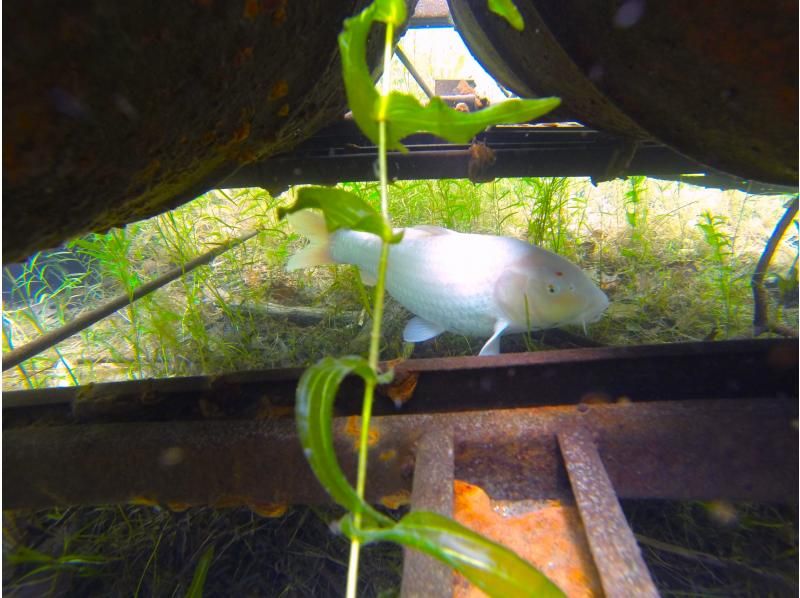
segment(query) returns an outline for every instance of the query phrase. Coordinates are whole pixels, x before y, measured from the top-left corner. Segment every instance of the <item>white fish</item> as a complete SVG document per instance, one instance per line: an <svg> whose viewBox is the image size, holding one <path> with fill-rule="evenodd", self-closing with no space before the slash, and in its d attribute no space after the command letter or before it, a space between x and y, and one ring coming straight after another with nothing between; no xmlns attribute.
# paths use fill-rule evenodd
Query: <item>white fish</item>
<svg viewBox="0 0 800 598"><path fill-rule="evenodd" d="M520 240L501 236L460 233L439 227L423 225L405 229L402 241L390 247L385 288L395 299L415 315L406 325L403 335L406 342L421 342L448 331L470 336L489 337L479 355L498 355L502 334L557 327L569 324L585 324L599 320L608 305L607 297L580 268L558 255ZM365 284L375 284L381 241L376 235L343 229L329 234L322 216L307 210L288 215L289 220L296 231L310 239L310 245L290 258L286 270L294 270L327 263L351 264L358 266Z"/></svg>

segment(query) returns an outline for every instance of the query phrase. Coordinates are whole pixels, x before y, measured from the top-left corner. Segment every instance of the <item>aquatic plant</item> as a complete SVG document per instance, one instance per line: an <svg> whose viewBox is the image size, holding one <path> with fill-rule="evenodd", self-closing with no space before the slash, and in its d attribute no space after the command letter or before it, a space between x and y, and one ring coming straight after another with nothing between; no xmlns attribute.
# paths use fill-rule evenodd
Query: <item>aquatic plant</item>
<svg viewBox="0 0 800 598"><path fill-rule="evenodd" d="M730 330L733 318L732 288L734 281L734 270L731 260L733 253L733 239L724 229L727 224L727 220L720 216L716 216L706 210L701 216L701 220L697 225L703 233L704 239L710 250L710 273L723 313L723 322L726 332Z"/></svg>
<svg viewBox="0 0 800 598"><path fill-rule="evenodd" d="M312 470L334 500L349 511L338 526L351 540L347 590L347 597L356 596L360 544L378 541L391 541L421 550L454 568L483 590L494 596L523 595L561 595L561 591L540 572L511 551L438 514L415 511L394 522L364 501L370 419L375 388L379 382L388 382L392 374L379 374L378 365L389 245L401 241L402 233L394 233L389 214L388 183L386 149L403 149L400 139L412 133L429 132L454 142L465 143L488 125L531 120L558 105L557 99L512 100L475 113L464 113L448 108L440 98L434 98L424 107L412 96L389 91L391 58L395 31L407 18L403 0L377 0L361 13L345 21L344 29L339 38L344 82L354 119L365 134L379 146L381 212L377 212L359 197L341 189L316 187L300 189L294 206L278 210L281 215L308 208L322 209L329 232L344 228L376 234L382 241L372 309L373 319L368 360L355 356L338 358L326 357L305 371L297 388L296 415L299 437ZM339 385L349 374L363 378L365 389L363 401L356 488L350 485L338 464L331 434L333 405ZM366 40L375 21L385 24L383 93L375 89L366 62ZM519 13L508 12L509 3L494 2L493 11L506 11L518 25Z"/></svg>

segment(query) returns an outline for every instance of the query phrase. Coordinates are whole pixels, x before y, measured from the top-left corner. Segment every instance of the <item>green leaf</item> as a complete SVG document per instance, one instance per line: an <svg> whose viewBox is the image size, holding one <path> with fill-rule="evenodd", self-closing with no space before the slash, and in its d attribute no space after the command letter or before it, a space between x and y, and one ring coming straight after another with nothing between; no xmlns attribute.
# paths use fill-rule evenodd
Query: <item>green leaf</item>
<svg viewBox="0 0 800 598"><path fill-rule="evenodd" d="M504 597L510 596L563 597L564 593L543 574L510 550L439 514L414 510L391 527L380 529L369 528L355 529L351 514L344 517L340 525L345 534L364 543L379 541L392 541L421 551L441 561L460 572L475 585L491 596Z"/></svg>
<svg viewBox="0 0 800 598"><path fill-rule="evenodd" d="M191 584L186 593L186 598L202 598L203 594L203 590L207 576L214 554L214 547L213 545L206 549L200 559L195 570Z"/></svg>
<svg viewBox="0 0 800 598"><path fill-rule="evenodd" d="M518 31L522 31L524 28L524 21L521 15L512 0L487 0L487 4L490 11L504 18L512 27Z"/></svg>
<svg viewBox="0 0 800 598"><path fill-rule="evenodd" d="M323 212L328 230L332 232L341 229L347 229L367 232L375 234L386 242L395 243L402 239L402 233L395 233L389 225L377 211L357 196L341 189L329 187L306 187L299 190L297 200L293 205L287 208L278 207L278 217L282 218L287 214L309 208L317 208Z"/></svg>
<svg viewBox="0 0 800 598"><path fill-rule="evenodd" d="M400 140L413 133L428 132L455 143L466 143L477 133L492 125L525 122L549 112L561 102L558 98L547 98L524 100L510 100L473 113L466 113L450 108L439 98L432 99L425 107L414 97L393 91L387 98L388 106L386 113L387 129L387 144L390 149L405 150ZM400 16L402 0L379 0L357 15L345 21L343 31L338 38L342 60L343 76L349 105L357 124L369 139L378 145L378 114L381 97L375 88L366 60L366 43L372 24L376 21L396 21Z"/></svg>
<svg viewBox="0 0 800 598"><path fill-rule="evenodd" d="M339 358L326 357L306 370L299 381L296 396L296 421L299 438L305 455L317 478L336 502L352 512L361 512L366 524L393 525L393 521L374 509L361 499L347 480L338 463L333 444L332 422L333 402L343 378L351 374L359 375L365 382L375 384L377 377L365 359L357 356L348 356Z"/></svg>
<svg viewBox="0 0 800 598"><path fill-rule="evenodd" d="M344 83L350 109L356 122L367 137L377 144L378 134L378 126L376 118L376 111L380 97L376 89L366 61L366 42L372 23L377 19L378 3L373 3L356 16L345 20L343 30L338 39L341 58Z"/></svg>
<svg viewBox="0 0 800 598"><path fill-rule="evenodd" d="M393 91L389 97L387 116L388 120L387 133L387 142L390 147L399 147L401 139L411 134L421 132L431 133L455 143L467 143L478 133L490 126L498 124L511 124L529 121L550 111L560 104L559 98L546 98L527 100L508 100L475 112L461 112L448 107L441 98L433 97L425 107L413 96Z"/></svg>

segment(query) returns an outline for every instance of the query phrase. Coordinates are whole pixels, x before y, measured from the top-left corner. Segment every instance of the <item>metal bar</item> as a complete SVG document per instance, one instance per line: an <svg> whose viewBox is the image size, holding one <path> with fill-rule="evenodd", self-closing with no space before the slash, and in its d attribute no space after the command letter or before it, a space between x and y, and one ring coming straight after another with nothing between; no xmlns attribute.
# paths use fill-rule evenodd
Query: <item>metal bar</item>
<svg viewBox="0 0 800 598"><path fill-rule="evenodd" d="M797 399L788 399L689 401L564 406L428 415L374 417L375 446L371 446L367 496L373 502L411 489L415 445L428 430L453 429L456 478L478 485L496 500L570 498L569 484L555 436L569 426L584 425L594 431L609 477L621 498L723 499L794 503L797 499L798 472ZM164 504L200 504L319 503L327 499L305 462L292 419L280 419L90 424L48 427L44 424L3 431L3 499L5 508L43 508L54 505L123 503L141 497ZM342 468L352 475L355 470L358 427L356 418L335 418L333 435Z"/></svg>
<svg viewBox="0 0 800 598"><path fill-rule="evenodd" d="M126 293L117 297L93 310L78 317L74 320L57 329L44 334L27 344L2 354L2 371L7 370L76 334L115 312L186 274L199 266L207 264L223 253L243 243L256 235L259 231L251 231L239 237L226 242L207 252L139 287L130 294Z"/></svg>
<svg viewBox="0 0 800 598"><path fill-rule="evenodd" d="M431 511L452 518L453 506L454 457L452 431L448 429L437 430L433 429L422 436L417 450L411 499L411 510ZM424 598L430 596L448 596L452 591L453 573L450 568L436 560L417 551L405 547L401 594L403 598Z"/></svg>
<svg viewBox="0 0 800 598"><path fill-rule="evenodd" d="M374 164L377 154L371 153L323 157L282 156L244 166L220 184L220 188L261 187L276 192L297 184L333 184L345 181L375 181ZM530 176L588 177L602 175L606 171L610 148L597 146L580 148L492 148L496 161L486 169L486 176L496 178ZM468 179L469 148L430 150L411 149L408 153L392 152L387 153L388 172L392 180L411 180L449 178ZM663 146L652 145L640 148L625 171L618 176L693 173L703 173L705 168Z"/></svg>
<svg viewBox="0 0 800 598"><path fill-rule="evenodd" d="M799 199L795 197L790 201L784 214L776 225L757 264L751 279L751 284L754 300L753 330L755 335L770 331L789 336L796 336L797 332L786 327L777 325L769 321L768 312L769 299L763 285L765 276L775 251L780 241L798 212Z"/></svg>
<svg viewBox="0 0 800 598"><path fill-rule="evenodd" d="M422 76L416 69L411 61L402 49L399 44L395 48L395 53L400 61L408 71L412 77L430 100L435 94L429 87Z"/></svg>
<svg viewBox="0 0 800 598"><path fill-rule="evenodd" d="M587 430L582 427L562 430L558 435L559 445L566 465L571 485L605 594L608 598L651 597L659 596L632 532L628 525L596 446Z"/></svg>
<svg viewBox="0 0 800 598"><path fill-rule="evenodd" d="M402 410L403 414L428 413L619 400L644 401L702 398L798 397L798 346L795 340L777 339L670 344L632 347L607 347L504 354L494 357L463 357L408 360L395 365L398 379L409 375L417 376L417 384ZM202 419L211 408L221 417L245 418L280 411L290 416L302 368L246 372L214 376L97 384L89 387L31 390L2 393L4 426L25 425L45 411L50 421L117 421ZM353 415L361 413L362 389L358 380L346 379L335 404L337 415ZM399 409L385 396L379 396L374 407L376 415L397 415Z"/></svg>

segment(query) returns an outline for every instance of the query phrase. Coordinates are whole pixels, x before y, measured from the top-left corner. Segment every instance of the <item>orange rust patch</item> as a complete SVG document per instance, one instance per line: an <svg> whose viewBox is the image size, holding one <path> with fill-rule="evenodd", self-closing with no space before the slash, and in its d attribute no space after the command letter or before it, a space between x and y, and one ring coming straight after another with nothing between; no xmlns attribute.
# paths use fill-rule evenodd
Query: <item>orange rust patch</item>
<svg viewBox="0 0 800 598"><path fill-rule="evenodd" d="M397 451L394 449L389 449L381 452L378 456L379 460L383 462L387 462L396 458L397 456Z"/></svg>
<svg viewBox="0 0 800 598"><path fill-rule="evenodd" d="M248 138L250 134L251 127L249 122L245 122L240 125L240 127L235 130L233 134L230 143L240 143Z"/></svg>
<svg viewBox="0 0 800 598"><path fill-rule="evenodd" d="M580 398L580 403L592 405L603 404L607 404L612 402L612 397L606 393L602 392L590 392L583 394Z"/></svg>
<svg viewBox="0 0 800 598"><path fill-rule="evenodd" d="M419 379L419 374L416 372L405 372L399 376L397 381L389 385L386 391L390 399L394 402L395 406L400 407L411 399Z"/></svg>
<svg viewBox="0 0 800 598"><path fill-rule="evenodd" d="M259 15L262 11L262 9L260 0L245 0L244 8L243 13L243 17L249 19L253 19Z"/></svg>
<svg viewBox="0 0 800 598"><path fill-rule="evenodd" d="M259 515L266 518L277 518L282 516L288 511L288 504L284 503L252 503L247 506L251 509L250 510Z"/></svg>
<svg viewBox="0 0 800 598"><path fill-rule="evenodd" d="M286 9L287 1L285 0L278 0L276 7L272 15L272 22L273 26L279 26L283 24L287 19L287 13Z"/></svg>
<svg viewBox="0 0 800 598"><path fill-rule="evenodd" d="M383 506L394 510L399 508L402 506L410 504L411 498L411 493L407 490L402 490L398 492L390 495L381 497L379 501Z"/></svg>
<svg viewBox="0 0 800 598"><path fill-rule="evenodd" d="M287 117L289 114L289 104L285 102L278 110L276 114L277 116L282 117Z"/></svg>
<svg viewBox="0 0 800 598"><path fill-rule="evenodd" d="M347 419L345 429L345 434L353 438L354 440L353 444L354 450L358 450L360 441L361 427L361 418L358 416L349 416ZM368 446L374 446L378 441L380 434L373 424L368 431Z"/></svg>
<svg viewBox="0 0 800 598"><path fill-rule="evenodd" d="M181 512L185 511L191 507L192 505L188 503L176 502L169 502L165 505L170 511L175 512Z"/></svg>
<svg viewBox="0 0 800 598"><path fill-rule="evenodd" d="M531 501L493 505L488 495L479 487L456 479L454 483L454 518L463 525L513 550L544 573L569 596L585 598L602 595L599 578L592 561L587 543L576 507L563 504L558 501ZM475 598L485 595L459 575L452 595L457 598ZM504 509L510 514L503 514Z"/></svg>
<svg viewBox="0 0 800 598"><path fill-rule="evenodd" d="M271 100L275 100L287 96L289 92L289 88L287 80L279 80L272 85L269 92L268 99Z"/></svg>
<svg viewBox="0 0 800 598"><path fill-rule="evenodd" d="M159 506L158 501L151 497L145 496L136 496L129 499L129 504L135 505L146 506Z"/></svg>
<svg viewBox="0 0 800 598"><path fill-rule="evenodd" d="M241 67L244 63L253 59L254 50L253 47L246 47L239 50L233 59L233 65L236 67Z"/></svg>

